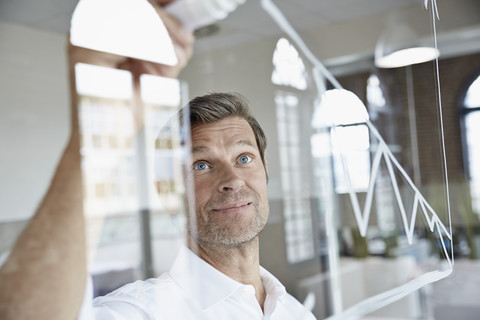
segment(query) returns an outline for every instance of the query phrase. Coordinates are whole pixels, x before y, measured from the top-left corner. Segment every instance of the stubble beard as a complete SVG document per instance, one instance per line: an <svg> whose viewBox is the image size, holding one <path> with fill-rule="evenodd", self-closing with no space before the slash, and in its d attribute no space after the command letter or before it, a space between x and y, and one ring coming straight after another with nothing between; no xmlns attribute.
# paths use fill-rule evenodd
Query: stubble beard
<svg viewBox="0 0 480 320"><path fill-rule="evenodd" d="M189 231L192 237L199 243L209 246L236 247L249 243L258 236L260 232L264 229L268 216L269 205L267 200L262 201L258 195L250 191L241 191L234 195L223 196L207 203L204 209L197 209L203 211L201 216L206 218L202 221L197 221L196 228L189 224ZM219 207L230 202L236 201L239 199L249 199L254 212L250 219L246 219L243 215L231 216L227 222L221 216L211 212L210 208Z"/></svg>

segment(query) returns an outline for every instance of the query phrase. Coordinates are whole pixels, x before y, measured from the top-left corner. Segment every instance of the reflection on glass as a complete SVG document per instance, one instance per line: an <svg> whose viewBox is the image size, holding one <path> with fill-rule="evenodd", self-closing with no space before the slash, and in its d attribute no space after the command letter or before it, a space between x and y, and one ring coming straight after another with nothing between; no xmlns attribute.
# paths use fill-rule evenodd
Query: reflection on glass
<svg viewBox="0 0 480 320"><path fill-rule="evenodd" d="M78 63L75 67L75 78L81 142L82 170L84 193L83 205L87 223L87 237L90 260L89 267L92 274L95 295L105 294L126 282L137 279L139 264L141 260L139 222L137 213L139 209L138 160L135 123L132 116L133 78L129 71ZM112 276L113 269L117 274L109 283L104 280Z"/></svg>
<svg viewBox="0 0 480 320"><path fill-rule="evenodd" d="M133 94L131 74L127 71L82 64L76 64L76 86L79 97L78 111L79 115L81 140L82 166L85 192L84 209L88 217L108 215L117 215L138 209L136 194L136 169L134 144L135 130L131 112L131 101Z"/></svg>
<svg viewBox="0 0 480 320"><path fill-rule="evenodd" d="M276 108L281 175L285 225L286 248L288 262L295 263L313 258L315 253L312 223L312 211L309 198L310 192L306 182L307 176L302 162L301 131L301 115L298 95L278 90L275 96L275 104ZM307 84L305 66L296 49L284 38L280 38L277 43L273 56L274 69L271 78L272 83L288 89L292 88L305 91Z"/></svg>
<svg viewBox="0 0 480 320"><path fill-rule="evenodd" d="M300 132L301 134L300 121L299 99L294 94L281 92L277 92L275 99L277 118L278 137L280 158L281 175L285 225L285 229L287 248L287 258L290 263L294 263L306 260L312 258L315 253L313 240L312 217L312 211L310 203L310 192L308 189L306 181L307 177L304 166L302 164L301 143Z"/></svg>
<svg viewBox="0 0 480 320"><path fill-rule="evenodd" d="M180 141L175 140L175 136L158 136L159 132L178 110L180 103L180 85L178 80L174 79L150 75L141 75L140 80L141 92L142 100L145 106L145 133L146 157L148 177L152 177L155 181L147 181L148 186L153 186L155 183L155 188L149 187L149 208L175 214L179 213L181 205L176 197L171 197L171 194L177 191L182 185L182 180L180 163L178 155L178 150Z"/></svg>
<svg viewBox="0 0 480 320"><path fill-rule="evenodd" d="M168 269L177 250L183 242L184 216L179 213L181 205L176 197L171 204L171 198L157 195L157 190L161 189L163 196L183 185L177 181L182 178L172 153L178 142L171 138L163 146L157 139L158 132L180 107L180 86L178 80L143 74L140 78L139 92L135 92L133 75L128 71L78 63L75 67L76 88L78 96L78 107L84 191L84 210L87 218L90 261L90 267L93 277L96 295L105 294L119 285L140 278L140 266L145 263L141 248L145 231L140 228L145 209L149 211L148 226L153 249L163 255L154 255L152 261L154 272L158 274ZM156 169L165 176L155 176L154 158L163 152L169 165ZM104 283L112 272L122 273L115 278L120 282ZM135 105L134 98L137 94L141 97L139 105Z"/></svg>

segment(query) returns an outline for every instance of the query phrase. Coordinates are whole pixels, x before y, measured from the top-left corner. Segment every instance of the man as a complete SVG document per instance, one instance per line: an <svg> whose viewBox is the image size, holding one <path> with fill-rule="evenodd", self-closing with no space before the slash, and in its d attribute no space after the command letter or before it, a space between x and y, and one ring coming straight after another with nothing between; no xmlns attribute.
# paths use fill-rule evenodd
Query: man
<svg viewBox="0 0 480 320"><path fill-rule="evenodd" d="M195 212L187 218L188 230L187 248L182 248L171 270L157 278L130 284L94 301L95 319L273 319L314 319L313 315L291 296L287 294L283 285L267 271L259 266L259 234L265 226L269 213L267 190L267 165L265 159L266 138L262 129L251 113L247 102L241 95L216 93L193 99L189 104L192 146L192 158L190 167L193 177L195 192Z"/></svg>

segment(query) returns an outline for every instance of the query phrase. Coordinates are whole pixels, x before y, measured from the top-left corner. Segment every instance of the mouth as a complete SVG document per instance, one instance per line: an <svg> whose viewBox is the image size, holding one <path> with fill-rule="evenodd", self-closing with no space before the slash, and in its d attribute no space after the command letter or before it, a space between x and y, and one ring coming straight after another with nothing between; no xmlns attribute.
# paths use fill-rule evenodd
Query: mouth
<svg viewBox="0 0 480 320"><path fill-rule="evenodd" d="M215 208L211 211L218 212L237 212L249 207L252 203L247 201L242 201L240 202L232 203L216 208Z"/></svg>

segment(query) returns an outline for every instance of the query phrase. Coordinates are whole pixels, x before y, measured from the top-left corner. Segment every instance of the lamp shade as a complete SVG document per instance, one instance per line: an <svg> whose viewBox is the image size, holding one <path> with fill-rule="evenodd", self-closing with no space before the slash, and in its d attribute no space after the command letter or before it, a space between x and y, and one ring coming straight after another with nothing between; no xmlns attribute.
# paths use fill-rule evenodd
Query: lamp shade
<svg viewBox="0 0 480 320"><path fill-rule="evenodd" d="M72 16L70 32L70 40L73 45L133 58L155 62L172 66L178 63L172 42L165 26L153 7L147 0L80 0Z"/></svg>
<svg viewBox="0 0 480 320"><path fill-rule="evenodd" d="M320 104L316 108L312 120L312 127L317 128L328 126L346 126L354 124L363 123L369 120L369 116L366 108L362 101L353 92L343 89L334 89L328 90L323 94Z"/></svg>
<svg viewBox="0 0 480 320"><path fill-rule="evenodd" d="M405 24L398 23L387 28L378 41L375 50L375 65L380 68L394 68L426 62L436 59L439 55L438 50L430 46L420 39L411 27Z"/></svg>

